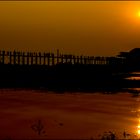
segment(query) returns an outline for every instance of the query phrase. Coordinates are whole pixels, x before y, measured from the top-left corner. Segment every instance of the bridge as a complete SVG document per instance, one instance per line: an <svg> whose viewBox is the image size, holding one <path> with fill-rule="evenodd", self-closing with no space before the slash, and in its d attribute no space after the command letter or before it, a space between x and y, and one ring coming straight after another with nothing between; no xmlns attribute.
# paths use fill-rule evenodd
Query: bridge
<svg viewBox="0 0 140 140"><path fill-rule="evenodd" d="M78 91L76 90L86 91L105 90L107 89L116 90L137 85L139 85L140 81L134 82L136 81L125 80L124 78L127 74L129 72L137 70L140 70L140 49L134 49L129 52L122 52L117 56L113 57L91 56L87 56L79 55L81 56L60 53L58 49L56 53L46 52L30 52L8 51L3 51L5 50L0 51L0 88L38 88L42 87L48 90L59 91Z"/></svg>
<svg viewBox="0 0 140 140"><path fill-rule="evenodd" d="M61 63L81 64L85 64L85 65L89 64L96 65L100 65L117 64L123 64L125 60L126 59L115 56L117 57L111 57L89 56L82 56L84 55L77 56L69 54L65 54L59 53L59 50L57 50L57 53L49 53L43 52L45 53L39 52L28 52L10 51L6 51L2 50L4 51L0 51L0 64L20 65L49 65L47 66L55 65Z"/></svg>

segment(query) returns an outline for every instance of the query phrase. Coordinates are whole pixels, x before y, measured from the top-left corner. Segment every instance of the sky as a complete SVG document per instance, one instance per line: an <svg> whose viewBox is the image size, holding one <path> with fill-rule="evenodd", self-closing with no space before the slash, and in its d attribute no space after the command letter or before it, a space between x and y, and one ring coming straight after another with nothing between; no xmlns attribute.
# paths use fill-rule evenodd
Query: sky
<svg viewBox="0 0 140 140"><path fill-rule="evenodd" d="M117 55L121 51L128 51L132 49L140 46L140 14L139 16L140 8L140 1L79 1L14 1L0 1L0 49L3 50L31 51L52 52L56 52L57 48L62 53L79 55L106 56L112 56Z"/></svg>

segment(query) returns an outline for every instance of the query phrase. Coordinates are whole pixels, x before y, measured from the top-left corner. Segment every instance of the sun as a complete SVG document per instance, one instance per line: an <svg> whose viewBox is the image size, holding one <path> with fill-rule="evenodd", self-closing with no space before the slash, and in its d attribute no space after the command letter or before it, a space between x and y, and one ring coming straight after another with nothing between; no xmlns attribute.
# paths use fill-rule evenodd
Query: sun
<svg viewBox="0 0 140 140"><path fill-rule="evenodd" d="M138 15L140 18L140 11L138 11Z"/></svg>

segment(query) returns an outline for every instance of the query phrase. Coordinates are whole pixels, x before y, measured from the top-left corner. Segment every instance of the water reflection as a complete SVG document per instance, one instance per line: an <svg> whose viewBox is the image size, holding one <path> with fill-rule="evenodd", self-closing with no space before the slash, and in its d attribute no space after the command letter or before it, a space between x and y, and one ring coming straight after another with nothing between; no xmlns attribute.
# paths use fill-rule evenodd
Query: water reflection
<svg viewBox="0 0 140 140"><path fill-rule="evenodd" d="M139 71L137 72L131 72L131 74L137 74L138 75L139 74L140 76L140 72Z"/></svg>
<svg viewBox="0 0 140 140"><path fill-rule="evenodd" d="M136 101L140 101L140 99L138 98L140 94L140 88L128 88L125 90L132 94L132 97L137 97L136 100Z"/></svg>
<svg viewBox="0 0 140 140"><path fill-rule="evenodd" d="M15 134L19 138L24 135L30 137L34 134L32 130L28 129L29 123L39 118L46 124L47 128L47 138L50 139L58 138L59 139L70 139L71 137L74 139L80 139L84 138L87 139L90 137L99 138L99 135L106 137L108 136L114 137L114 133L119 139L136 139L140 138L140 98L139 94L136 98L132 98L131 94L127 92L123 93L121 92L117 94L104 94L98 93L92 94L88 93L84 94L79 93L75 94L52 94L46 93L44 94L36 91L32 92L26 91L7 91L3 92L1 91L0 98L1 99L0 106L0 112L1 116L0 118L1 124L0 124L3 128L0 135L4 136L8 134L11 135ZM136 90L140 91L140 88L134 88L130 90ZM22 124L19 130L19 121ZM61 122L63 125L59 126ZM6 109L8 105L9 109Z"/></svg>
<svg viewBox="0 0 140 140"><path fill-rule="evenodd" d="M136 99L136 103L138 107L138 108L135 112L138 118L137 132L137 138L140 138L140 107L139 109L140 105L140 99L139 95ZM137 90L140 91L140 88L136 88L136 89L134 87L134 90Z"/></svg>
<svg viewBox="0 0 140 140"><path fill-rule="evenodd" d="M127 75L129 76L124 79L131 80L140 80L140 72L132 72Z"/></svg>
<svg viewBox="0 0 140 140"><path fill-rule="evenodd" d="M136 115L137 124L134 131L134 128L132 132L131 130L131 138L134 139L140 139L140 87L139 82L137 85L133 84L138 88L127 88L126 90L127 92L132 94L132 97L136 97L134 105L135 105L135 107L131 107L134 109L130 111ZM140 81L140 72L131 72L133 73L129 73L127 77L124 79L129 80L136 81ZM123 136L125 138L129 137L128 136L130 137L129 133L127 136L127 132L124 131Z"/></svg>
<svg viewBox="0 0 140 140"><path fill-rule="evenodd" d="M133 139L140 139L140 88L139 87L137 88L128 88L128 93L131 93L133 98L134 96L135 98L134 103L132 107L131 106L132 110L131 111L132 115L134 115L136 117L135 120L137 123L133 129L131 127L131 130L130 135L129 132L127 136L127 132L123 131L126 133L123 133L123 137L126 138L128 138L128 135L130 140L130 136L132 140Z"/></svg>
<svg viewBox="0 0 140 140"><path fill-rule="evenodd" d="M136 76L131 76L124 79L131 80L140 80L140 77Z"/></svg>

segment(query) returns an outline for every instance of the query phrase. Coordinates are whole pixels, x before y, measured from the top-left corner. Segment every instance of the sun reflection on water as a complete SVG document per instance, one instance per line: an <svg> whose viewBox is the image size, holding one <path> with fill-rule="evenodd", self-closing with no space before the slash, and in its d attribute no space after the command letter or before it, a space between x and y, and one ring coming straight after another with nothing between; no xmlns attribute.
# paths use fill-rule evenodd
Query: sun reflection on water
<svg viewBox="0 0 140 140"><path fill-rule="evenodd" d="M137 108L134 113L136 113L138 121L138 124L136 128L136 136L139 140L140 136L140 107L139 109L140 101L140 96L138 96L135 101L136 101L136 107L137 105L136 109ZM136 90L140 91L140 89L136 89ZM135 88L133 89L135 90ZM133 111L134 111L134 110L133 109Z"/></svg>
<svg viewBox="0 0 140 140"><path fill-rule="evenodd" d="M140 130L138 128L138 134L140 134Z"/></svg>
<svg viewBox="0 0 140 140"><path fill-rule="evenodd" d="M138 121L137 130L137 135L139 139L140 137L140 109L137 109L136 113L137 112ZM137 104L139 107L140 98L139 96L136 100L136 102L139 104Z"/></svg>
<svg viewBox="0 0 140 140"><path fill-rule="evenodd" d="M138 131L137 132L139 136L140 134L140 130L138 125Z"/></svg>
<svg viewBox="0 0 140 140"><path fill-rule="evenodd" d="M138 135L140 135L140 118L139 121L137 128L138 128L137 131Z"/></svg>

